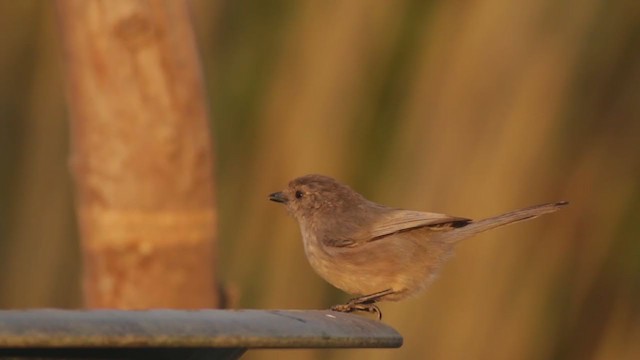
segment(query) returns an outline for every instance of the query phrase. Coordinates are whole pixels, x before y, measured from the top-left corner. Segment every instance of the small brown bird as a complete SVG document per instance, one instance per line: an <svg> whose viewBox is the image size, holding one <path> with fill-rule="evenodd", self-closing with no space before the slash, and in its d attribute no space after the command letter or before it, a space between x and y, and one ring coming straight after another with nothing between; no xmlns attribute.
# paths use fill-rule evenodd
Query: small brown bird
<svg viewBox="0 0 640 360"><path fill-rule="evenodd" d="M383 300L397 301L413 295L426 288L433 279L444 262L451 256L453 248L459 241L490 229L554 212L568 203L564 201L539 205L510 212L479 221L436 213L422 212L391 208L368 200L350 188L329 177L320 175L307 175L291 181L283 191L270 194L268 199L284 204L291 215L297 220L302 234L305 253L313 269L324 279L341 290L358 296L345 304L333 306L332 310L345 312L360 311L375 312L381 319L381 311L374 303Z"/></svg>

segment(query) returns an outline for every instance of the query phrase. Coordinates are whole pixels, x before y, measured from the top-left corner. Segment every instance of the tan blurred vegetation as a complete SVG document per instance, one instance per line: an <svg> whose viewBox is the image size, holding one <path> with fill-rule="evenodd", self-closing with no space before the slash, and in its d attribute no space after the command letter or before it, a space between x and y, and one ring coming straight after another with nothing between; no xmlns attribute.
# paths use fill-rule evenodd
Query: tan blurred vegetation
<svg viewBox="0 0 640 360"><path fill-rule="evenodd" d="M192 4L208 84L216 148L220 225L220 269L222 280L239 293L239 307L266 308L323 308L348 298L315 275L304 259L296 223L279 207L266 201L266 194L284 187L289 178L312 172L335 176L376 201L399 207L435 211L476 218L532 204L563 199L573 202L570 207L556 214L482 235L463 244L427 293L405 302L382 304L386 321L406 337L401 350L261 351L247 353L246 359L296 358L375 359L419 358L432 359L632 359L640 357L640 34L640 3L631 0L426 2L420 1L196 1ZM79 254L73 209L72 187L67 167L68 138L57 32L50 2L1 0L0 9L0 307L79 307Z"/></svg>

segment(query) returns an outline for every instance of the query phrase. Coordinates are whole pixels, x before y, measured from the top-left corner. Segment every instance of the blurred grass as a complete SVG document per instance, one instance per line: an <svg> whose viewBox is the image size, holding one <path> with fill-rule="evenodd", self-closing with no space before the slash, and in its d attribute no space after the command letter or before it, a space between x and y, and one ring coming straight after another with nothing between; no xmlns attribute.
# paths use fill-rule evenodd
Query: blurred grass
<svg viewBox="0 0 640 360"><path fill-rule="evenodd" d="M0 26L2 54L0 58L0 114L0 175L3 185L0 190L0 285L0 307L39 307L58 306L67 307L79 305L79 258L72 211L71 186L66 165L68 141L65 107L58 58L58 45L50 5L38 1L15 2L1 1L0 6Z"/></svg>
<svg viewBox="0 0 640 360"><path fill-rule="evenodd" d="M281 208L266 201L266 194L284 187L289 179L310 172L326 173L347 182L373 200L399 207L430 210L477 218L536 203L564 199L572 201L571 206L557 214L481 236L460 246L455 257L427 293L402 303L383 304L385 319L405 336L405 347L396 351L260 351L247 353L246 359L295 358L352 358L631 359L640 357L640 151L640 5L632 0L511 2L500 0L479 2L359 1L329 3L318 1L197 1L192 2L211 102L219 184L221 267L224 281L239 289L241 307L278 308L321 308L348 298L319 279L305 261L296 224ZM78 306L78 255L66 161L67 133L52 5L43 1L0 1L0 208L0 307L58 306Z"/></svg>

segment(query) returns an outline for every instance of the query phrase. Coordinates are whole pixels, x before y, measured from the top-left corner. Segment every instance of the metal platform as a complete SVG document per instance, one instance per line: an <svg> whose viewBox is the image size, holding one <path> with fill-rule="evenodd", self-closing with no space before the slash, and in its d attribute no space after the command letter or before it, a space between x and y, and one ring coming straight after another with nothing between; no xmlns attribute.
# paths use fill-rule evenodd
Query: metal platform
<svg viewBox="0 0 640 360"><path fill-rule="evenodd" d="M401 347L402 336L384 323L357 315L315 310L150 310L146 311L37 309L33 310L0 310L0 357L76 358L193 359L238 359L247 349L260 348L307 348L386 348Z"/></svg>

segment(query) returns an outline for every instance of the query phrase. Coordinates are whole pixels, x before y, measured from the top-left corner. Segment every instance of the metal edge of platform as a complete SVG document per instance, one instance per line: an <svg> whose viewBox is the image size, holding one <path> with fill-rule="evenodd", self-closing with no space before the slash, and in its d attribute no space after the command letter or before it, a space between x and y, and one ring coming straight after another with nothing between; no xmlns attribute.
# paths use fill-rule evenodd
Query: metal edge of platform
<svg viewBox="0 0 640 360"><path fill-rule="evenodd" d="M76 310L37 309L33 310L0 310L0 353L30 349L118 349L122 351L137 349L212 349L298 348L392 348L401 346L403 339L399 333L384 323L357 315L321 310L155 310L134 311L114 310Z"/></svg>

